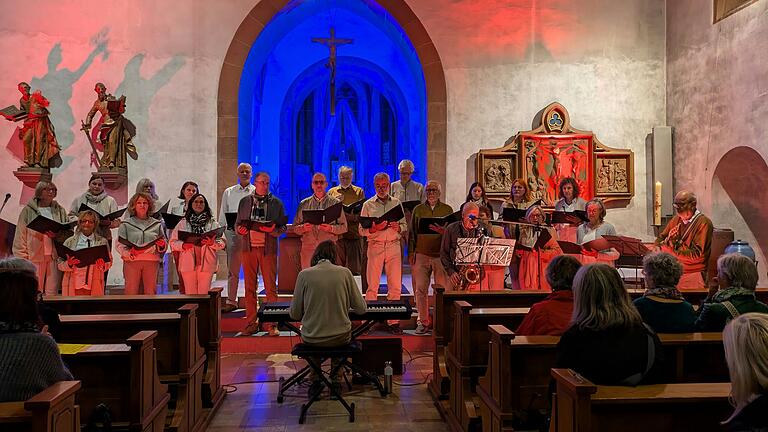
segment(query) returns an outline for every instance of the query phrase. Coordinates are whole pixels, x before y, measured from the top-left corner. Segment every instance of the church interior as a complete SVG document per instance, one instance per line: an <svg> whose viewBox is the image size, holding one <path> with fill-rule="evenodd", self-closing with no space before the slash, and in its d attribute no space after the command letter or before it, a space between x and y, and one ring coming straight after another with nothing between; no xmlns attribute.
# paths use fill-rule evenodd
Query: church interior
<svg viewBox="0 0 768 432"><path fill-rule="evenodd" d="M50 431L463 431L768 430L766 423L753 423L753 430L732 426L754 410L731 386L733 348L728 335L768 316L768 0L204 0L99 2L93 0L39 0L28 4L6 3L0 20L0 257L21 256L36 264L42 303L55 314L60 325L52 335L72 378L24 400L3 399L0 391L0 430ZM578 255L582 266L572 284L587 284L589 263L609 263L620 278L622 302L638 304L648 288L690 304L700 320L709 301L726 301L720 328L654 332L648 322L648 369L656 371L654 382L617 380L610 385L562 360L565 338L517 331L535 304L557 293L542 254ZM308 283L323 239L343 237L307 220L320 199L343 193L342 173L352 172L363 199L343 200L342 224L364 248L358 269L346 266L369 311L393 301L405 313L349 321L354 352L296 350L308 337L293 315L301 283ZM43 248L66 274L49 291L35 258L18 252L22 232L31 232L30 204L49 192L81 230L84 208L75 205L96 177L122 218L94 228L106 231L101 261L91 261L106 276L81 299L70 253L76 242ZM451 273L468 278L462 267L423 282L417 258L442 265L450 226L419 232L417 214L437 217L453 214L462 230L482 219L483 208L499 220L476 236L480 245L522 245L528 228L536 239L516 256L511 246L500 270L479 271L477 291L451 288ZM710 225L700 268L689 252L671 253L681 289L657 290L663 284L648 272L665 237L679 250L695 223L706 219ZM558 207L566 182L582 204L582 223L591 225L590 204L597 204L599 224L610 223L611 233L589 226L584 237L555 225L556 213L567 214L572 207ZM146 245L124 238L125 220L146 201L164 235ZM131 276L143 247L158 249L152 296L133 295ZM743 367L761 380L747 399L768 408L768 344L757 348L762 359ZM379 226L378 200L404 187L400 217ZM193 271L207 272L198 292L181 276L180 254L208 250L209 257L194 256ZM23 237L23 249L56 243L54 224ZM749 277L724 270L733 251L750 257ZM737 286L760 305L756 310L715 292ZM248 225L257 210L272 214L278 200L284 220L265 218L272 226ZM193 247L164 216L179 204L173 225L186 223L197 237ZM193 200L219 223L197 229ZM243 244L243 270L232 270L232 237ZM273 300L283 305L285 318L263 328ZM0 310L0 366L11 337ZM269 203L228 198L239 185L244 197L260 195L259 182ZM475 185L481 185L484 204L469 206ZM330 381L317 380L313 361L324 364ZM587 253L583 245L604 235L605 245ZM515 205L515 184L526 190L525 206ZM432 193L451 210L437 216ZM426 255L419 235L438 239ZM695 273L699 286L684 290L683 280ZM654 341L663 371L651 368ZM415 198L408 194L409 180L424 188ZM386 263L396 254L396 278ZM743 287L733 284L741 276L753 280ZM588 301L575 287L574 303ZM382 274L369 283L372 265Z"/></svg>

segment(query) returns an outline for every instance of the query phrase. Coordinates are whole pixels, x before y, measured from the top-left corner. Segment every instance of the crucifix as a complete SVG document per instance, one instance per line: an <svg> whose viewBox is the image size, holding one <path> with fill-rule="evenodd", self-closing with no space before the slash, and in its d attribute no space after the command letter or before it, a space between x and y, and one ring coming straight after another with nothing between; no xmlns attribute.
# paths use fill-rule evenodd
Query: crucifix
<svg viewBox="0 0 768 432"><path fill-rule="evenodd" d="M319 43L328 47L330 52L328 62L325 66L330 70L330 115L335 116L335 85L336 63L336 50L338 45L343 45L350 44L354 41L351 39L337 39L335 36L335 30L332 26L330 29L330 38L312 38L311 41L315 43Z"/></svg>

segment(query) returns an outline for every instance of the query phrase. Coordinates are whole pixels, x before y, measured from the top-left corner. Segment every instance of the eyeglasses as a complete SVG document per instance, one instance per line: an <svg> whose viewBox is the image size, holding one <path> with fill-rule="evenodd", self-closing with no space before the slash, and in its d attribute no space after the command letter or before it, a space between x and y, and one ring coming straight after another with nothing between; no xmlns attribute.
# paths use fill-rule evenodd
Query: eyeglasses
<svg viewBox="0 0 768 432"><path fill-rule="evenodd" d="M270 183L270 181L257 180L253 183L260 183L265 185L269 185Z"/></svg>
<svg viewBox="0 0 768 432"><path fill-rule="evenodd" d="M425 190L427 193L434 192L439 192L439 190L434 188L428 188Z"/></svg>
<svg viewBox="0 0 768 432"><path fill-rule="evenodd" d="M313 184L324 184L327 182L323 180L319 180L321 181L312 181Z"/></svg>

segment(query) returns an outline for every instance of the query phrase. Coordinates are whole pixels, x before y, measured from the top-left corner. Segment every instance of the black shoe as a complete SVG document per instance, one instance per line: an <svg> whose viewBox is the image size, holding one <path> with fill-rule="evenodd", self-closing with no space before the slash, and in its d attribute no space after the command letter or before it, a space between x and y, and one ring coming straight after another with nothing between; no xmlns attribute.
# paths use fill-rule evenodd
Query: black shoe
<svg viewBox="0 0 768 432"><path fill-rule="evenodd" d="M317 394L316 399L321 399L321 396L324 385L323 385L322 381L316 380L318 381L313 381L308 390L307 396L311 401L313 397Z"/></svg>
<svg viewBox="0 0 768 432"><path fill-rule="evenodd" d="M394 324L389 326L389 331L394 335L403 335L403 331L400 326L400 324Z"/></svg>

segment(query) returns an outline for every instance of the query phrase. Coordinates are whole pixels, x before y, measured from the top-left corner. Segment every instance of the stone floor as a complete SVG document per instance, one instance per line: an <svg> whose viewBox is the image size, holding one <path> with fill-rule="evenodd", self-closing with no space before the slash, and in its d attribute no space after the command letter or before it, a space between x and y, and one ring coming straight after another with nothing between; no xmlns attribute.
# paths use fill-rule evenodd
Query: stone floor
<svg viewBox="0 0 768 432"><path fill-rule="evenodd" d="M372 432L447 431L447 425L441 419L431 400L426 383L432 368L432 353L405 353L403 359L405 371L403 375L394 377L394 392L383 399L371 385L353 385L352 392L345 389L345 400L356 405L355 423L350 423L342 404L328 399L327 390L321 400L313 404L303 426L298 423L301 405L307 401L307 384L291 389L283 404L276 403L279 377L289 377L297 368L301 368L306 363L287 354L231 354L222 356L222 382L230 385L228 394L207 430L213 432L250 431L254 432L327 431L365 431Z"/></svg>

